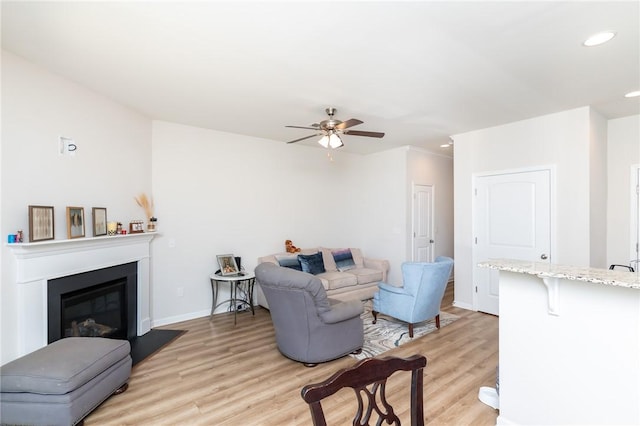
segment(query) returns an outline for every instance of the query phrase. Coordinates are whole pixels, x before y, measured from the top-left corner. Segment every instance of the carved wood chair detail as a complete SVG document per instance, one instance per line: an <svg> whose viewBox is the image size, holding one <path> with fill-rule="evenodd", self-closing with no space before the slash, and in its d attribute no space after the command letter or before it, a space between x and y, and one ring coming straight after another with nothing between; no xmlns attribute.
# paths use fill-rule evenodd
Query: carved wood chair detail
<svg viewBox="0 0 640 426"><path fill-rule="evenodd" d="M321 404L322 400L334 394L341 389L347 387L352 388L356 395L358 403L358 409L353 419L353 425L368 425L374 413L377 417L375 425L388 424L401 425L400 420L387 400L385 394L387 379L397 371L411 371L411 426L424 426L423 403L423 371L427 363L426 357L419 355L414 355L408 358L389 357L381 358L367 358L358 362L351 367L340 370L324 381L304 386L301 392L302 397L309 405L314 426L326 426L326 422Z"/></svg>

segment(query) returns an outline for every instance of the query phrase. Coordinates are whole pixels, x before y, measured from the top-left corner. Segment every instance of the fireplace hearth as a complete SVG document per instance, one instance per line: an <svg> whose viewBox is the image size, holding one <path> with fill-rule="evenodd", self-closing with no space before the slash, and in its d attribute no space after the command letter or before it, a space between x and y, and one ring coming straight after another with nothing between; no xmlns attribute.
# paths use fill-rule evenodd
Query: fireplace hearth
<svg viewBox="0 0 640 426"><path fill-rule="evenodd" d="M48 323L48 343L67 337L75 336L90 337L104 337L132 340L137 334L137 262L124 264L49 280L47 284Z"/></svg>

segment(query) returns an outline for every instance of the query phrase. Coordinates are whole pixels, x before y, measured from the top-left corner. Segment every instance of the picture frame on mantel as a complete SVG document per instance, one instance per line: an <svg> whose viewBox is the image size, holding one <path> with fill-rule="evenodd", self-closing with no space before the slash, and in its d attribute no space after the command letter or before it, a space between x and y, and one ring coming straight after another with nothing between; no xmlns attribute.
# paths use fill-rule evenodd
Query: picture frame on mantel
<svg viewBox="0 0 640 426"><path fill-rule="evenodd" d="M85 224L84 207L66 207L67 231L67 237L70 239L77 238L81 238L85 236Z"/></svg>
<svg viewBox="0 0 640 426"><path fill-rule="evenodd" d="M53 240L55 236L54 227L54 206L43 206L31 205L28 207L29 211L29 242L36 242L49 240Z"/></svg>
<svg viewBox="0 0 640 426"><path fill-rule="evenodd" d="M93 236L97 237L98 236L102 236L107 235L107 209L100 207L92 207L93 231Z"/></svg>

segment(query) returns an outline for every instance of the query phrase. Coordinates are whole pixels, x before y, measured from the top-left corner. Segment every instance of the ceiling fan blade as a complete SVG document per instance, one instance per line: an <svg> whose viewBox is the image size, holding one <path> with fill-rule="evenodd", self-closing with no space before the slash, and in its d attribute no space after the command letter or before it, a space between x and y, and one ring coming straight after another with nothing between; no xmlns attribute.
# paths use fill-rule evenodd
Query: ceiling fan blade
<svg viewBox="0 0 640 426"><path fill-rule="evenodd" d="M385 133L379 132L364 131L352 130L346 130L342 133L357 136L364 136L369 137L380 138L384 137Z"/></svg>
<svg viewBox="0 0 640 426"><path fill-rule="evenodd" d="M288 125L284 127L291 128L307 129L312 130L317 130L317 126L310 127L302 126L296 126Z"/></svg>
<svg viewBox="0 0 640 426"><path fill-rule="evenodd" d="M297 142L308 139L314 137L319 136L319 134L314 134L312 135L311 135L297 139L287 142L287 144L289 144Z"/></svg>
<svg viewBox="0 0 640 426"><path fill-rule="evenodd" d="M358 125L363 123L363 121L356 119L352 118L339 124L335 126L335 129L342 130Z"/></svg>

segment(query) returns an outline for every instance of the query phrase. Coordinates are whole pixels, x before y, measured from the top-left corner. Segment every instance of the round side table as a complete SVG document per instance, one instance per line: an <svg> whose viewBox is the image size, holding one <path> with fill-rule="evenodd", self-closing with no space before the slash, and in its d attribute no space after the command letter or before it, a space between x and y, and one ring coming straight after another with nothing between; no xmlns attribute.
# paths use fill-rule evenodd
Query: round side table
<svg viewBox="0 0 640 426"><path fill-rule="evenodd" d="M250 308L253 316L255 313L253 302L253 292L255 281L255 275L251 272L247 272L241 274L224 276L218 273L211 273L210 278L213 298L212 300L211 317L218 306L226 303L230 304L229 309L234 311L234 324L236 324L238 307L239 303L247 304ZM219 292L219 283L230 284L230 298L218 303L217 300Z"/></svg>

